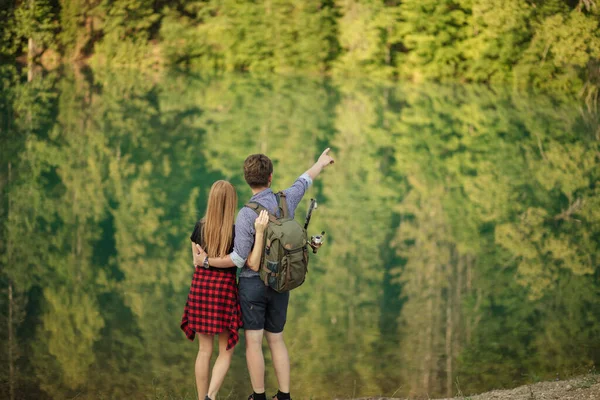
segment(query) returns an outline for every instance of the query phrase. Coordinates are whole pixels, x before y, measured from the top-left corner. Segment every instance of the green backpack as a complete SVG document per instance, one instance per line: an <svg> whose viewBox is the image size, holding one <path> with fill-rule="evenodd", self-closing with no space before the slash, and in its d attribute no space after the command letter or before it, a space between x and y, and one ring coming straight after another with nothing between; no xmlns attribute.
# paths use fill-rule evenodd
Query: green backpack
<svg viewBox="0 0 600 400"><path fill-rule="evenodd" d="M278 292L284 292L289 291L299 286L304 282L308 268L308 240L306 230L296 221L290 217L284 192L276 193L280 214L279 218L264 207L254 201L245 205L259 214L261 210L269 211L269 222L265 230L265 247L262 254L259 272L261 280L268 286Z"/></svg>

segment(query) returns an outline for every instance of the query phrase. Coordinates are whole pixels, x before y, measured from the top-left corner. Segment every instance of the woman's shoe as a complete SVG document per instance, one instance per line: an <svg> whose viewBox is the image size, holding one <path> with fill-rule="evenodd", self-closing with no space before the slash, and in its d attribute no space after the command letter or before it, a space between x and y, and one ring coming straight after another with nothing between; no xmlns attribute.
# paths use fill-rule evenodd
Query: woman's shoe
<svg viewBox="0 0 600 400"><path fill-rule="evenodd" d="M255 400L255 393L252 393L248 398L248 400ZM262 396L260 397L264 398L266 400L266 397L261 397L264 396L266 395L264 393L260 395Z"/></svg>

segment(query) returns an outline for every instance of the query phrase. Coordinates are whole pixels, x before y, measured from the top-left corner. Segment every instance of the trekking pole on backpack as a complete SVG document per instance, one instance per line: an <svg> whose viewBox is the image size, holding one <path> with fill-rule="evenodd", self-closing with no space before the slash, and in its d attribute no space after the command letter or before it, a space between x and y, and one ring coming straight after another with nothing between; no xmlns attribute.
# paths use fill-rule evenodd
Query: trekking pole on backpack
<svg viewBox="0 0 600 400"><path fill-rule="evenodd" d="M311 199L304 226L305 231L306 230L310 221L312 214L313 210L317 208L317 203L315 199Z"/></svg>

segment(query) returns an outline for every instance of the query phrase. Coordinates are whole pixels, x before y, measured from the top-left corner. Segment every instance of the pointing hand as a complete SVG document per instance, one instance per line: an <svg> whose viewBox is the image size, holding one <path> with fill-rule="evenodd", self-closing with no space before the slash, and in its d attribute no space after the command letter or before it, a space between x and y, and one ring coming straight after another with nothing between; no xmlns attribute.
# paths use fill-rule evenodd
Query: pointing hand
<svg viewBox="0 0 600 400"><path fill-rule="evenodd" d="M319 165L323 168L324 168L334 163L334 159L328 154L330 152L330 148L326 148L320 156L318 160Z"/></svg>

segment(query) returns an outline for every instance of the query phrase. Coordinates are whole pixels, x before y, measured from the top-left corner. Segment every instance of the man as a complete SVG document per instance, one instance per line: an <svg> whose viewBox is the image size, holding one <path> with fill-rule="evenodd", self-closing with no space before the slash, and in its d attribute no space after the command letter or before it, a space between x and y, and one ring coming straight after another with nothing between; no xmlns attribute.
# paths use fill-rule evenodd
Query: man
<svg viewBox="0 0 600 400"><path fill-rule="evenodd" d="M268 287L261 281L258 272L260 265L247 265L247 259L254 244L254 222L257 216L254 210L244 206L238 214L235 225L234 251L225 257L219 258L208 258L208 265L218 267L226 267L234 264L242 269L239 281L239 291L246 342L246 359L254 393L249 396L248 400L266 400L264 381L265 368L262 347L263 336L266 337L271 353L279 388L278 392L272 399L290 400L290 365L288 353L283 336L283 332L286 321L289 298L289 292L279 293ZM256 202L277 215L279 211L276 196L270 188L273 176L273 165L270 159L262 154L253 154L244 161L244 176L253 193L250 201ZM328 147L320 156L316 163L296 180L293 185L284 191L290 216L294 217L295 210L308 188L324 168L335 162L329 155ZM207 254L198 246L198 251L194 256L194 265L203 265Z"/></svg>

